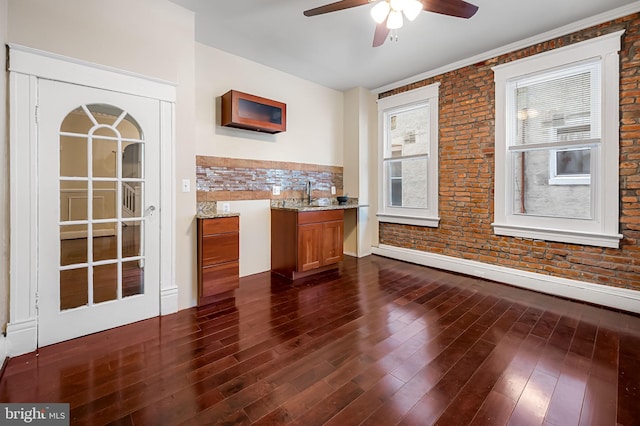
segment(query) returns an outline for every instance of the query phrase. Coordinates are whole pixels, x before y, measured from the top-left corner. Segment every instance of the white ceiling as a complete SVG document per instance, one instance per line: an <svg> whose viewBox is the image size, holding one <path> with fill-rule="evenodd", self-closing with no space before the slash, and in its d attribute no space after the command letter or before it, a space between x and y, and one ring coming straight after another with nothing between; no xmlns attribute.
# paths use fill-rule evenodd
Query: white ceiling
<svg viewBox="0 0 640 426"><path fill-rule="evenodd" d="M305 17L302 11L336 1L325 0L171 0L195 12L196 40L202 43L337 90L345 90L360 86L372 90L472 57L581 20L625 6L633 8L640 5L640 1L626 0L466 0L479 6L479 11L469 20L449 17L423 11L414 22L407 22L399 31L399 40L395 42L386 41L382 47L371 48L375 24L369 14L370 5L366 5L313 17Z"/></svg>

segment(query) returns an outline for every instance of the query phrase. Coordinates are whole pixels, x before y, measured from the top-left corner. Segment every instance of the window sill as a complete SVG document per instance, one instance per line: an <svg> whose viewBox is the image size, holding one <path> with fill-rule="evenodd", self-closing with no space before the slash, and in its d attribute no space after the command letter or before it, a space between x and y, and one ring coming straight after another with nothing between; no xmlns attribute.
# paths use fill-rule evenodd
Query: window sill
<svg viewBox="0 0 640 426"><path fill-rule="evenodd" d="M534 228L522 226L506 225L493 223L492 226L496 235L501 235L515 237L529 238L548 241L560 242L600 247L619 248L619 242L624 237L620 234L604 234L553 229Z"/></svg>
<svg viewBox="0 0 640 426"><path fill-rule="evenodd" d="M431 217L411 216L394 214L382 213L378 213L377 215L379 222L412 225L419 226L432 227L437 228L439 224L440 217Z"/></svg>

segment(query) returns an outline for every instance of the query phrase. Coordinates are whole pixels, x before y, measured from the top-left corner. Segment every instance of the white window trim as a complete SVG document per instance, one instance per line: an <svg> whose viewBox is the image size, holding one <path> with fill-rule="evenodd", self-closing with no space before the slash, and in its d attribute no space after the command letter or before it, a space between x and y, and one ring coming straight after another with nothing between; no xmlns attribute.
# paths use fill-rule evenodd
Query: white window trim
<svg viewBox="0 0 640 426"><path fill-rule="evenodd" d="M623 30L606 35L494 67L496 113L495 144L495 216L493 226L495 234L500 235L538 239L587 245L618 248L623 235L619 234L619 159L619 53ZM602 111L601 124L602 152L592 170L598 184L592 185L595 208L593 220L542 217L509 214L510 199L507 193L507 178L509 174L509 166L506 160L508 122L507 121L507 83L511 79L599 57L602 64L601 75L602 83Z"/></svg>
<svg viewBox="0 0 640 426"><path fill-rule="evenodd" d="M439 145L438 141L439 129L438 123L439 97L439 89L440 83L435 83L430 85L388 97L378 100L378 191L378 221L383 222L432 227L438 227L439 223L438 196L439 185L438 180L438 151ZM429 101L429 145L427 175L427 209L417 209L398 207L394 208L389 206L388 199L388 184L384 170L386 122L384 116L386 111L404 106L421 103Z"/></svg>

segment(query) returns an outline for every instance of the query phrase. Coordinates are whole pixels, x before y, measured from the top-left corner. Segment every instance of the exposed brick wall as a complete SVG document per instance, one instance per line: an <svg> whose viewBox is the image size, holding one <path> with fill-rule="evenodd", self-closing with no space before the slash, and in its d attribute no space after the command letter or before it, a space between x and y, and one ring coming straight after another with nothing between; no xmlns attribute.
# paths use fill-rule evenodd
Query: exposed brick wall
<svg viewBox="0 0 640 426"><path fill-rule="evenodd" d="M545 274L596 283L640 290L640 85L640 13L623 18L523 49L381 94L381 98L440 81L440 183L439 202L441 222L439 228L431 228L382 223L379 229L381 243ZM620 231L624 236L619 249L584 246L494 235L492 229L494 198L494 124L495 113L493 72L490 67L619 30L627 29L622 38L620 92Z"/></svg>
<svg viewBox="0 0 640 426"><path fill-rule="evenodd" d="M336 187L336 194L341 196L343 189L343 167L300 163L252 160L205 156L196 156L197 201L217 201L304 198L307 182L311 182L313 198L336 197L330 193L332 186ZM281 187L281 194L277 196L272 195L272 188L275 184Z"/></svg>

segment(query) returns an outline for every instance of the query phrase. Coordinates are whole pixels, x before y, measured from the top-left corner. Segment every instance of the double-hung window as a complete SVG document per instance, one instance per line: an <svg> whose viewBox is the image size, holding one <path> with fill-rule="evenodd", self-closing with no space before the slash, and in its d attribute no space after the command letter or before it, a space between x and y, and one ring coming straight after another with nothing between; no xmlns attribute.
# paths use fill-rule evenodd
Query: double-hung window
<svg viewBox="0 0 640 426"><path fill-rule="evenodd" d="M379 156L380 160L379 175L381 180L380 185L378 218L382 222L399 223L438 227L438 83L428 86L378 100L379 124Z"/></svg>
<svg viewBox="0 0 640 426"><path fill-rule="evenodd" d="M622 32L618 32L495 67L496 97L496 178L494 230L496 234L617 248L621 237L618 233L618 143L619 75L618 54Z"/></svg>

